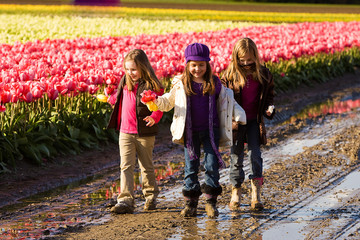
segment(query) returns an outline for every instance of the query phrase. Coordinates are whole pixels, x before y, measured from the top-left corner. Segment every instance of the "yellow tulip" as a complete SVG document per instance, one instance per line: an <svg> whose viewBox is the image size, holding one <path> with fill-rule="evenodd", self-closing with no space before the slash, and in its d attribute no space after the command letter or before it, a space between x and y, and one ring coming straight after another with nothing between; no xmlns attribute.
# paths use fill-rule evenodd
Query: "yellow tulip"
<svg viewBox="0 0 360 240"><path fill-rule="evenodd" d="M158 109L157 105L152 101L150 101L146 103L146 105L150 111L157 111Z"/></svg>
<svg viewBox="0 0 360 240"><path fill-rule="evenodd" d="M103 102L105 102L106 104L108 97L107 96L103 94L98 94L100 95L96 95L98 96L96 97L98 101Z"/></svg>

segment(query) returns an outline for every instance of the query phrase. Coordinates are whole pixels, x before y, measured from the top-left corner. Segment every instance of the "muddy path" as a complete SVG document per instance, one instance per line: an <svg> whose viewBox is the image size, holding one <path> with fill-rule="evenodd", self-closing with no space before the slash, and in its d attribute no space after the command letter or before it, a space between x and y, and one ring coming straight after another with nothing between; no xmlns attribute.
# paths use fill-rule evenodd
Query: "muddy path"
<svg viewBox="0 0 360 240"><path fill-rule="evenodd" d="M115 148L110 151L92 152L86 159L78 158L78 170L83 177L67 183L61 187L21 200L20 190L28 195L35 191L22 189L21 184L12 184L13 189L7 189L8 202L3 199L3 206L0 210L0 221L1 239L360 239L360 162L359 158L360 142L360 75L358 70L356 74L348 74L323 85L318 85L311 88L305 87L286 94L278 94L277 99L278 113L276 119L268 124L269 143L263 149L265 183L262 196L265 204L265 210L261 212L250 211L250 184L248 178L244 181L241 210L236 212L231 212L227 205L230 199L230 186L228 178L228 168L221 170L221 183L224 189L218 204L220 215L215 219L208 219L204 209L204 200L201 198L197 217L185 219L178 216L184 204L181 193L182 185L183 149L170 141L171 137L166 126L162 127L162 132L158 137L154 153L154 159L161 192L157 211L143 211L144 200L141 195L140 178L136 176L137 207L135 214L115 215L109 212L119 190L119 176L118 159ZM46 189L44 182L52 180L48 175L33 177L34 185L26 185L32 188ZM86 162L89 166L89 157L92 161L103 162L107 167L95 167L90 170L98 174L86 173ZM229 163L228 148L221 151L225 160ZM245 160L245 170L248 176L249 170L248 161ZM5 194L6 188L1 184L0 191ZM25 185L31 180L22 179ZM42 175L39 169L36 175ZM76 163L69 170L76 168ZM7 176L8 182L12 178ZM16 204L9 204L16 200ZM17 194L11 194L17 190Z"/></svg>

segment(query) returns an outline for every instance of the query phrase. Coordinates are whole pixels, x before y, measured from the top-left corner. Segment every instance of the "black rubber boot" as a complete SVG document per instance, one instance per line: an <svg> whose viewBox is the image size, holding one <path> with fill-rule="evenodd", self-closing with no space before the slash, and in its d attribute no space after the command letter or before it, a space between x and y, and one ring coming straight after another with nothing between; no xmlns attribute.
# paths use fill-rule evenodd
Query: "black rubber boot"
<svg viewBox="0 0 360 240"><path fill-rule="evenodd" d="M185 208L181 211L180 215L183 217L196 217L197 213L197 207L200 194L201 196L201 191L197 191L189 190L191 191L183 190L183 194L185 199Z"/></svg>

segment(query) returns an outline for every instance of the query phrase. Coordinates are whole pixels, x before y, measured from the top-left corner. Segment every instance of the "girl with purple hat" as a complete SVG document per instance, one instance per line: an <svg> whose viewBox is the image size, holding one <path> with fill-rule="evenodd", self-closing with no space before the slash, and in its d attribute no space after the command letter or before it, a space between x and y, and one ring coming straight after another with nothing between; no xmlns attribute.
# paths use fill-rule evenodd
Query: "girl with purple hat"
<svg viewBox="0 0 360 240"><path fill-rule="evenodd" d="M174 108L173 122L171 126L172 138L173 142L184 145L185 161L185 171L183 193L185 200L185 207L181 212L181 216L186 217L196 217L198 201L201 194L204 193L206 200L205 210L209 218L213 218L218 215L218 211L216 207L217 197L222 193L222 188L219 183L219 169L226 167L219 152L219 146L231 146L232 142L232 119L242 124L246 124L245 116L245 112L235 101L233 97L233 92L222 85L218 77L212 74L212 70L210 64L209 49L206 45L199 43L193 43L185 49L186 66L182 75L175 76L172 82L172 87L170 91L162 96L158 96L154 102L160 111L169 111ZM201 186L198 179L198 175L200 163L201 145L203 145L204 157L205 181Z"/></svg>

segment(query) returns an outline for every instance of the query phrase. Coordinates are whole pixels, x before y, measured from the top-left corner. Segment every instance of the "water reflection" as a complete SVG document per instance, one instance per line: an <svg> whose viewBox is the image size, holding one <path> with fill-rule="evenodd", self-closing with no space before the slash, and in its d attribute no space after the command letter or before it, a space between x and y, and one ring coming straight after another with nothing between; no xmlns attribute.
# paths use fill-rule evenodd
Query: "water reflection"
<svg viewBox="0 0 360 240"><path fill-rule="evenodd" d="M112 182L108 185L101 189L93 193L88 194L84 195L83 203L92 204L97 204L99 201L113 199L120 193L120 182L121 181L117 180ZM163 180L167 180L171 176L178 174L182 170L184 166L184 162L178 163L170 162L166 165L161 165L155 166L155 172L156 180L160 186ZM134 189L136 194L141 194L142 185L141 184L142 180L140 171L137 170L134 174Z"/></svg>
<svg viewBox="0 0 360 240"><path fill-rule="evenodd" d="M47 193L24 199L22 204L7 207L1 209L0 230L0 239L39 239L45 236L54 234L65 229L75 227L83 224L95 222L100 218L103 218L106 205L111 199L115 199L120 192L119 172L117 171L102 179L90 179L86 185L83 181L81 186L72 183L72 187L62 187ZM156 179L160 185L172 176L179 174L181 169L183 169L183 163L176 163L170 162L163 165L155 166ZM134 189L141 194L141 177L140 172L136 172Z"/></svg>
<svg viewBox="0 0 360 240"><path fill-rule="evenodd" d="M338 101L333 101L329 100L326 102L318 104L311 105L305 108L300 112L294 116L292 116L289 120L285 122L285 124L290 123L292 123L299 119L302 120L311 118L315 118L321 116L329 114L339 114L346 113L352 111L352 110L360 107L360 99L352 99L348 100Z"/></svg>

